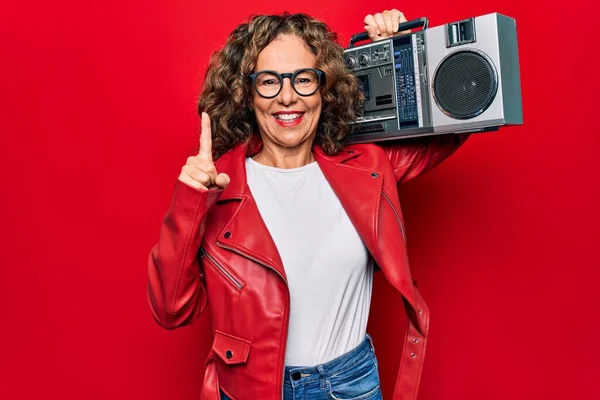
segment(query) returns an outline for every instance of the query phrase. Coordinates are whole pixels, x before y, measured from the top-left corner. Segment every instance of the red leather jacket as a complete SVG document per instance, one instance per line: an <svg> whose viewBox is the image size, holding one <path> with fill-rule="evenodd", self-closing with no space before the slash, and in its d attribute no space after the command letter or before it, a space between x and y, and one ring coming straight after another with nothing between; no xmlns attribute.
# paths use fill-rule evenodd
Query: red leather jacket
<svg viewBox="0 0 600 400"><path fill-rule="evenodd" d="M152 249L149 259L148 299L153 316L161 326L171 329L192 323L208 305L212 312L214 341L207 360L201 399L219 400L219 386L233 399L282 399L284 361L289 317L289 295L284 267L274 243L260 215L246 180L245 157L257 151L256 143L236 147L219 158L216 164L217 171L229 173L231 181L225 190L199 191L177 181L171 205L162 223L159 242ZM381 147L374 144L349 145L335 156L328 156L316 145L313 149L315 158L370 253L387 279L403 298L408 320L403 352L393 399L416 399L424 357L429 321L428 309L413 283L407 258L403 221L396 185L415 177L438 164L453 152L467 136L446 135L422 140L419 145L414 142Z"/></svg>

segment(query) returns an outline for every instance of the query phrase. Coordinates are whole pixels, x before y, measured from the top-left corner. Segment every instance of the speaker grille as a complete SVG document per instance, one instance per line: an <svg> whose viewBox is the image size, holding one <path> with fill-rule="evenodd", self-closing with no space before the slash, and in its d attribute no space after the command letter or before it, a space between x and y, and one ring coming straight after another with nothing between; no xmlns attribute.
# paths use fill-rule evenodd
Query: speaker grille
<svg viewBox="0 0 600 400"><path fill-rule="evenodd" d="M466 50L453 53L440 63L436 72L433 83L433 93L436 102L443 112L456 119L470 119L480 114L487 109L494 99L496 94L498 85L496 72L492 63L484 56L474 51Z"/></svg>

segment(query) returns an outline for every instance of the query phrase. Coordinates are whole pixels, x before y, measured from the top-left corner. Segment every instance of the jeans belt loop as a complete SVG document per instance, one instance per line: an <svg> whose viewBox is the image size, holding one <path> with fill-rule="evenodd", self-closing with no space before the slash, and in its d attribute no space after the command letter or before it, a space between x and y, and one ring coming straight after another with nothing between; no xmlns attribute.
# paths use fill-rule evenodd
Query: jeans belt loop
<svg viewBox="0 0 600 400"><path fill-rule="evenodd" d="M366 338L368 339L370 346L373 352L374 354L375 352L375 350L372 338L371 337L369 334L366 334Z"/></svg>
<svg viewBox="0 0 600 400"><path fill-rule="evenodd" d="M316 366L318 370L320 375L320 385L321 389L325 389L326 385L326 375L322 364L320 364Z"/></svg>

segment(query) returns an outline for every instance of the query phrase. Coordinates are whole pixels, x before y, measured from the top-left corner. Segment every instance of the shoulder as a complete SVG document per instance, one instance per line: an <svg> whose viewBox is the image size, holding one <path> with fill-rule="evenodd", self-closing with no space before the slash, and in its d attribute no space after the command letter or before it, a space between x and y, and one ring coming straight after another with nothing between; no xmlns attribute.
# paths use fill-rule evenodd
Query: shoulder
<svg viewBox="0 0 600 400"><path fill-rule="evenodd" d="M372 168L381 169L382 166L389 164L389 158L382 146L372 143L365 143L361 144L348 144L341 150L349 156L348 163L367 168Z"/></svg>
<svg viewBox="0 0 600 400"><path fill-rule="evenodd" d="M342 151L351 152L357 152L375 157L385 156L385 151L381 146L374 143L362 143L360 144L349 144L345 146Z"/></svg>

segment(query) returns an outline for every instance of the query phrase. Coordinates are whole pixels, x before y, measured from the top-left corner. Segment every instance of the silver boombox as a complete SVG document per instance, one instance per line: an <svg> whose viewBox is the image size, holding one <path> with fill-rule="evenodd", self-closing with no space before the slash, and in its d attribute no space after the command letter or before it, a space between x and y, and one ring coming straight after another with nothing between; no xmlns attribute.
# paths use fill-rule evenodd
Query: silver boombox
<svg viewBox="0 0 600 400"><path fill-rule="evenodd" d="M366 33L354 35L345 51L346 66L359 78L365 98L363 115L352 123L351 142L357 143L396 139L408 137L495 130L504 125L523 124L516 23L514 19L497 13L492 13L428 29L426 18L400 23L399 31L411 29L422 26L422 30L354 47L354 43L367 39Z"/></svg>

